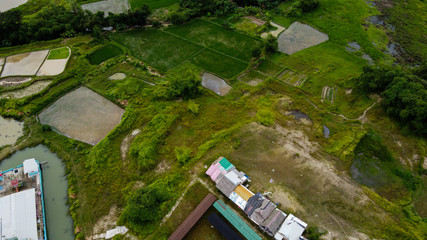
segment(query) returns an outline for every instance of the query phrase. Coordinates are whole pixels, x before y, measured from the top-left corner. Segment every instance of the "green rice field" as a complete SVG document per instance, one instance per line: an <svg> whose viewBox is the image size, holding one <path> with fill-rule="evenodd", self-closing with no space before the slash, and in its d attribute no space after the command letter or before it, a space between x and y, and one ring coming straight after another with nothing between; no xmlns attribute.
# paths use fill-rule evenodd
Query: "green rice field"
<svg viewBox="0 0 427 240"><path fill-rule="evenodd" d="M89 62L94 65L100 64L101 63L113 57L123 54L123 50L116 46L112 44L108 44L98 49L92 53L88 56Z"/></svg>
<svg viewBox="0 0 427 240"><path fill-rule="evenodd" d="M62 47L64 48L53 49L51 50L47 59L64 59L68 58L69 54L69 49L66 47Z"/></svg>
<svg viewBox="0 0 427 240"><path fill-rule="evenodd" d="M112 39L130 50L131 54L152 66L162 72L166 72L175 67L187 61L202 69L213 73L224 78L231 78L236 76L246 68L251 58L251 49L261 44L261 41L242 34L228 30L214 23L204 20L198 19L183 25L170 27L163 31L154 29L144 30L137 30L112 34Z"/></svg>

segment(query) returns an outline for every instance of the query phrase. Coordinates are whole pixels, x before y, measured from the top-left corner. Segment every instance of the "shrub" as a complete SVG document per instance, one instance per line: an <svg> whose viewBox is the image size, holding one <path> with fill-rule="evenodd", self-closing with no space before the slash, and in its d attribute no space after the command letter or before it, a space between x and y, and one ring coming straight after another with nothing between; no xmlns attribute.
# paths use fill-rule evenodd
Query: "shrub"
<svg viewBox="0 0 427 240"><path fill-rule="evenodd" d="M264 47L266 55L269 55L275 53L277 51L278 47L277 39L273 36L270 33L264 41Z"/></svg>
<svg viewBox="0 0 427 240"><path fill-rule="evenodd" d="M262 51L261 47L257 47L253 49L252 50L252 57L256 58L260 57Z"/></svg>
<svg viewBox="0 0 427 240"><path fill-rule="evenodd" d="M193 113L193 114L197 116L199 111L199 104L195 103L194 101L190 100L188 103L187 107L189 111Z"/></svg>
<svg viewBox="0 0 427 240"><path fill-rule="evenodd" d="M175 152L176 160L182 165L186 164L191 157L191 149L187 147L183 146L181 147L175 147L174 152Z"/></svg>
<svg viewBox="0 0 427 240"><path fill-rule="evenodd" d="M186 99L193 98L201 94L203 90L201 86L201 79L197 71L187 68L182 71L174 73L169 75L165 81L157 85L154 91L155 96L162 98L171 99L182 98Z"/></svg>
<svg viewBox="0 0 427 240"><path fill-rule="evenodd" d="M274 117L274 116L270 110L268 109L261 109L257 112L257 116L256 114L259 123L263 124L261 125L269 126L273 124L275 120Z"/></svg>

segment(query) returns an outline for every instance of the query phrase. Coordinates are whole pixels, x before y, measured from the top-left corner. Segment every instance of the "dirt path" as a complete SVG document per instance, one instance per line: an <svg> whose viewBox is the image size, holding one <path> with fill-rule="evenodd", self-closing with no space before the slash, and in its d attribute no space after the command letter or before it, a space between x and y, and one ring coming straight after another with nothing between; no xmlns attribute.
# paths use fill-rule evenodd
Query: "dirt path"
<svg viewBox="0 0 427 240"><path fill-rule="evenodd" d="M357 119L360 120L362 123L363 125L367 120L368 122L368 118L366 116L367 112L372 108L383 99L381 98L377 98L379 99L375 102L364 111L363 115L362 115Z"/></svg>

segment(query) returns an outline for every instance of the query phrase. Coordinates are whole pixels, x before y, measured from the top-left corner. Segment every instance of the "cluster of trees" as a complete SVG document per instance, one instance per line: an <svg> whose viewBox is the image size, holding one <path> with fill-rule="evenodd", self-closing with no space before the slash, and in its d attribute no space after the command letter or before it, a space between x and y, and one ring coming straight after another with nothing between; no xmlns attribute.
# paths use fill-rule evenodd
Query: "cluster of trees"
<svg viewBox="0 0 427 240"><path fill-rule="evenodd" d="M201 85L201 77L199 76L197 71L187 68L182 71L170 74L168 76L165 81L157 85L154 91L155 97L171 100L179 98L188 99L196 97L202 93L203 89Z"/></svg>
<svg viewBox="0 0 427 240"><path fill-rule="evenodd" d="M319 0L297 0L292 6L288 12L287 13L288 16L295 17L300 17L302 16L304 12L308 12L313 10L317 8L319 4Z"/></svg>
<svg viewBox="0 0 427 240"><path fill-rule="evenodd" d="M120 14L114 14L110 13L108 17L104 17L104 12L99 12L95 14L88 11L83 11L81 7L76 4L70 9L60 5L50 4L44 8L29 20L23 20L23 15L21 11L16 9L0 13L0 47L5 46L9 46L23 44L35 41L55 39L61 37L71 37L78 33L91 32L95 27L100 28L110 26L117 28L123 28L127 26L140 25L146 25L146 20L150 13L149 7L145 5L139 9Z"/></svg>
<svg viewBox="0 0 427 240"><path fill-rule="evenodd" d="M416 75L401 70L393 67L364 67L364 71L357 79L361 88L367 92L371 92L380 93L383 98L383 105L387 114L396 119L404 128L404 130L410 130L415 133L423 136L427 136L427 92L426 88L427 84L426 80Z"/></svg>

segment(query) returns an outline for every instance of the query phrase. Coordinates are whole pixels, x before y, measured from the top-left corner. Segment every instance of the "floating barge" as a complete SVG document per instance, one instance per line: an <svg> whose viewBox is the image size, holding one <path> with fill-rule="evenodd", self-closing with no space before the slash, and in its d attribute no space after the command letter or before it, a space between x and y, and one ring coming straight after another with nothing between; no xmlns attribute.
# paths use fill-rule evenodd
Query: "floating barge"
<svg viewBox="0 0 427 240"><path fill-rule="evenodd" d="M46 222L43 192L43 187L42 174L40 164L35 158L24 160L23 165L1 172L0 170L0 240L47 240Z"/></svg>

